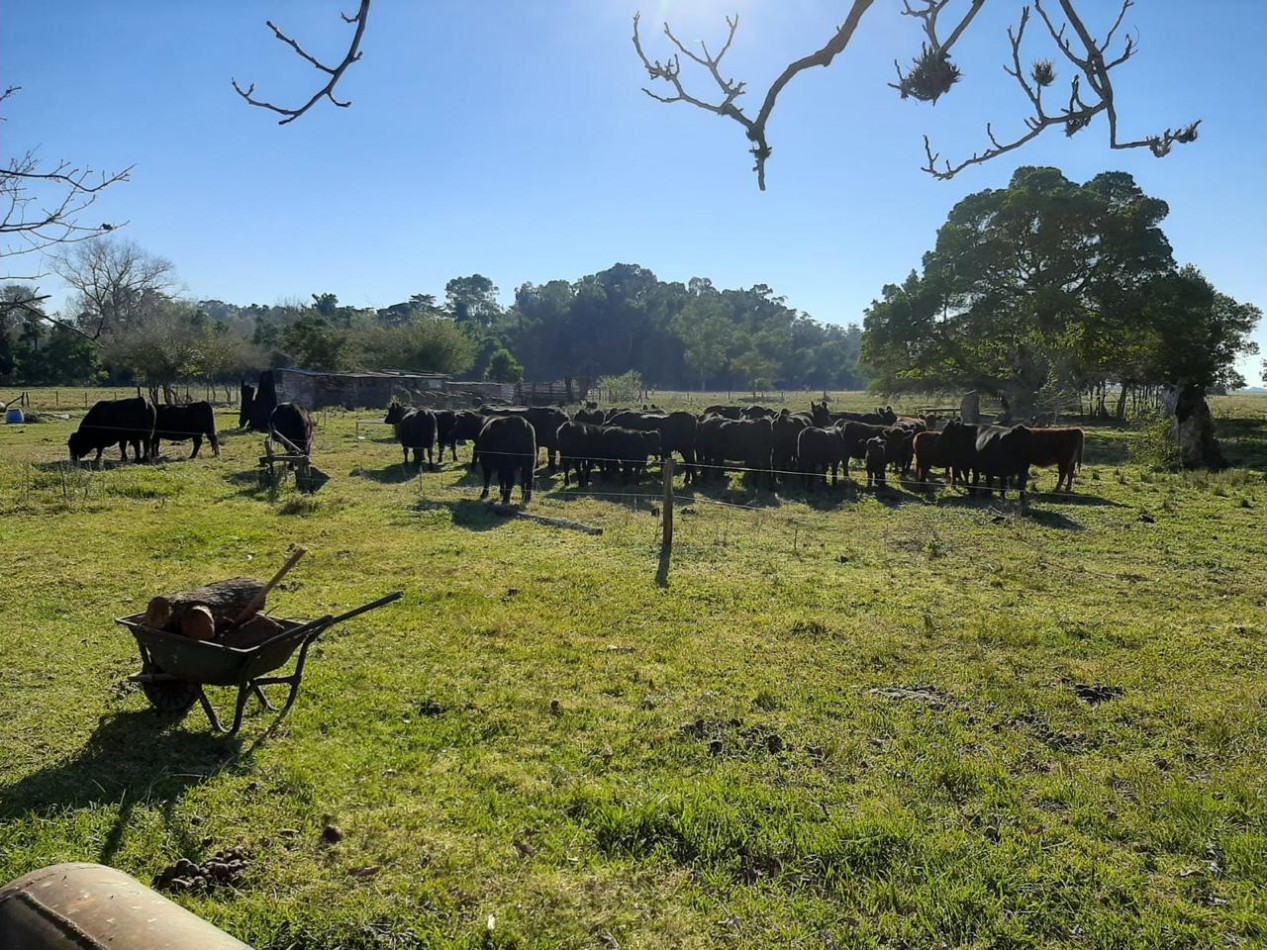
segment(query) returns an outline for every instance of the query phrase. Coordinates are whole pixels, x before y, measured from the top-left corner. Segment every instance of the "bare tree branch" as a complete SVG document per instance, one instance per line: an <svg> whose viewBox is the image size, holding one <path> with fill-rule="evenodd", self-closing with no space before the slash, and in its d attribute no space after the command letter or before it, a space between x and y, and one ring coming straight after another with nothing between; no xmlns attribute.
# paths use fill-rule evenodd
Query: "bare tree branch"
<svg viewBox="0 0 1267 950"><path fill-rule="evenodd" d="M747 138L754 144L750 150L754 157L759 188L765 191L765 163L772 151L766 139L766 126L779 94L795 75L814 66L828 66L837 54L847 46L861 17L875 0L853 0L852 8L832 39L817 51L790 64L774 82L767 92L756 118L752 119L733 103L745 91L745 83L722 79L720 71L721 60L730 47L738 25L738 16L726 17L730 32L726 42L716 57L710 56L702 42L703 58L696 56L679 43L665 23L665 32L681 52L697 63L708 68L724 95L721 103L708 103L686 93L680 78L680 63L676 55L664 63L649 60L642 48L638 29L640 14L634 16L634 45L652 81L662 78L674 87L676 94L665 98L645 89L648 95L662 102L682 101L737 121L744 127Z"/></svg>
<svg viewBox="0 0 1267 950"><path fill-rule="evenodd" d="M1120 141L1115 96L1109 71L1129 60L1138 49L1136 40L1128 35L1118 56L1106 63L1105 55L1134 0L1124 0L1102 44L1090 35L1071 0L1057 0L1077 40L1065 36L1066 25L1057 26L1043 6L1043 0L1034 0L1034 9L1042 19L1054 44L1076 71L1071 80L1069 104L1056 114L1047 113L1041 100L1042 88L1055 80L1048 62L1046 71L1042 71L1041 61L1035 64L1028 78L1021 65L1020 49L1030 12L1029 6L1023 7L1017 31L1007 30L1012 53L1012 66L1004 68L1019 84L1033 108L1033 114L1024 119L1027 132L1005 143L998 142L989 124L986 131L992 146L956 164L946 161L938 168L939 157L925 135L926 164L922 169L938 179L947 180L968 167L983 163L1022 146L1052 126L1062 126L1069 137L1086 127L1094 117L1102 113L1106 116L1109 129L1109 147L1114 150L1148 147L1157 158L1167 156L1175 143L1184 144L1196 140L1201 119L1182 127L1133 141ZM1092 101L1084 100L1082 92L1084 81Z"/></svg>
<svg viewBox="0 0 1267 950"><path fill-rule="evenodd" d="M1004 70L1018 81L1034 112L1024 119L1025 131L1013 139L1001 140L990 123L985 127L990 147L957 164L942 161L925 135L926 172L939 179L950 179L964 169L990 160L1024 145L1052 126L1063 127L1067 135L1075 134L1102 112L1108 117L1110 149L1148 147L1158 158L1168 154L1174 144L1195 141L1199 122L1134 141L1119 140L1116 105L1109 72L1130 59L1138 48L1134 37L1127 35L1120 54L1109 60L1104 59L1134 0L1124 0L1102 43L1091 37L1075 9L1076 0L1057 0L1068 23L1057 27L1043 8L1043 0L1034 0L1033 6L1043 20L1056 47L1075 72L1071 80L1068 105L1052 113L1043 104L1043 90L1054 82L1055 74L1051 61L1038 60L1028 72L1021 64L1021 45L1030 14L1029 6L1023 7L1017 30L1008 29L1012 65ZM644 51L639 31L640 16L635 14L633 44L651 80L667 82L673 93L665 96L644 87L646 94L662 103L683 102L739 122L752 146L759 188L765 191L765 164L771 153L765 129L780 92L797 74L813 66L827 66L848 46L859 22L875 0L852 0L844 22L821 49L788 65L772 84L754 118L735 103L746 90L745 82L724 78L720 63L736 37L738 17L726 17L729 33L718 55L711 55L703 42L698 54L679 41L667 23L663 30L677 51L667 61L651 60ZM950 53L985 4L985 0L969 0L943 41L940 20L953 0L902 0L902 14L918 21L925 37L920 53L907 71L895 62L898 80L889 84L905 97L934 103L960 79L960 70L950 61ZM711 100L688 92L681 75L682 56L709 71L721 95ZM1069 26L1074 38L1064 35Z"/></svg>
<svg viewBox="0 0 1267 950"><path fill-rule="evenodd" d="M325 65L301 46L296 40L282 32L280 28L270 20L265 23L273 31L275 38L291 47L297 55L330 77L327 83L299 108L288 108L254 97L254 82L244 89L233 78L231 82L234 90L250 105L270 110L283 115L278 124L287 124L297 119L323 98L328 98L336 107L345 108L351 105L351 100L339 100L334 95L334 89L348 67L361 58L360 46L366 27L371 0L360 0L359 9L353 16L340 14L345 23L357 25L352 40L342 61L336 66Z"/></svg>
<svg viewBox="0 0 1267 950"><path fill-rule="evenodd" d="M85 240L113 230L123 224L102 223L94 226L81 224L78 219L107 187L130 180L131 166L117 173L97 173L62 160L50 170L43 170L34 151L29 150L0 167L0 259L46 250L52 246ZM36 280L43 274L21 275L7 273L0 276L0 280ZM13 85L0 93L0 105L21 90Z"/></svg>

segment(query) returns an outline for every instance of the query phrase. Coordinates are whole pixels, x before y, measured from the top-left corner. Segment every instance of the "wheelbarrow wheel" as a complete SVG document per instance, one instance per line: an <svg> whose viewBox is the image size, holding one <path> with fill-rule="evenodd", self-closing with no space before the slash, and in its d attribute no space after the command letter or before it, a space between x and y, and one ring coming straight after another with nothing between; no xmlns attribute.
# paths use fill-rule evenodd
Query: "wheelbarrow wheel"
<svg viewBox="0 0 1267 950"><path fill-rule="evenodd" d="M181 714L188 712L198 698L198 686L191 681L172 679L174 680L150 681L140 683L142 691L152 706L157 710L164 713ZM155 667L149 667L144 672L151 673L162 672Z"/></svg>

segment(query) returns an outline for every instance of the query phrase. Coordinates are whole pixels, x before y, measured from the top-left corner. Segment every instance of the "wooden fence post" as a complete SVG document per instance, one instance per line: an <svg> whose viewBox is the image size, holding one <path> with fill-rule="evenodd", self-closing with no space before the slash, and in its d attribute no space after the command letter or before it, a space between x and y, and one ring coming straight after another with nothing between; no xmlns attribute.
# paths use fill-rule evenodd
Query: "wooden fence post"
<svg viewBox="0 0 1267 950"><path fill-rule="evenodd" d="M662 515L663 519L662 552L671 551L673 540L673 485L674 463L672 456L667 455L663 464L663 500Z"/></svg>

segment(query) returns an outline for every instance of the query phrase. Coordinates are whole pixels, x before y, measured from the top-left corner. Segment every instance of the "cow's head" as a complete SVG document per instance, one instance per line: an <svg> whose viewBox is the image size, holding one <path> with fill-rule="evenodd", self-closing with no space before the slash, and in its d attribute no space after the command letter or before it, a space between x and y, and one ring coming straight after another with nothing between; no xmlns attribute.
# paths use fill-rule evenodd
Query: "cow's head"
<svg viewBox="0 0 1267 950"><path fill-rule="evenodd" d="M87 435L84 433L77 431L69 436L67 443L71 461L77 461L89 452L91 448Z"/></svg>
<svg viewBox="0 0 1267 950"><path fill-rule="evenodd" d="M388 424L397 424L404 418L405 412L404 406L398 402L392 402L383 421Z"/></svg>

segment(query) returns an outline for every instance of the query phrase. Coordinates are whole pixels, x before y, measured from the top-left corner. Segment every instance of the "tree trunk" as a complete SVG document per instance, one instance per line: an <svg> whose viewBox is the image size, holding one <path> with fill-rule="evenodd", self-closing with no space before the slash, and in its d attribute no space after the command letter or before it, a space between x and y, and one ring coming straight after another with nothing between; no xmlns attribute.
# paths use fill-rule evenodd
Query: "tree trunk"
<svg viewBox="0 0 1267 950"><path fill-rule="evenodd" d="M1125 420L1125 414L1128 391L1127 385L1122 383L1120 389L1119 397L1117 403L1115 414L1116 419L1119 421Z"/></svg>
<svg viewBox="0 0 1267 950"><path fill-rule="evenodd" d="M210 584L193 590L157 596L151 599L146 611L144 621L146 625L159 629L178 631L187 618L199 607L209 611L216 630L223 631L236 624L243 612L265 588L264 582L251 578L239 577ZM262 601L253 612L263 609Z"/></svg>
<svg viewBox="0 0 1267 950"><path fill-rule="evenodd" d="M1167 386L1164 404L1173 417L1171 430L1179 449L1182 465L1191 468L1207 468L1217 470L1227 467L1227 462L1221 451L1214 433L1214 422L1202 387L1190 386Z"/></svg>

